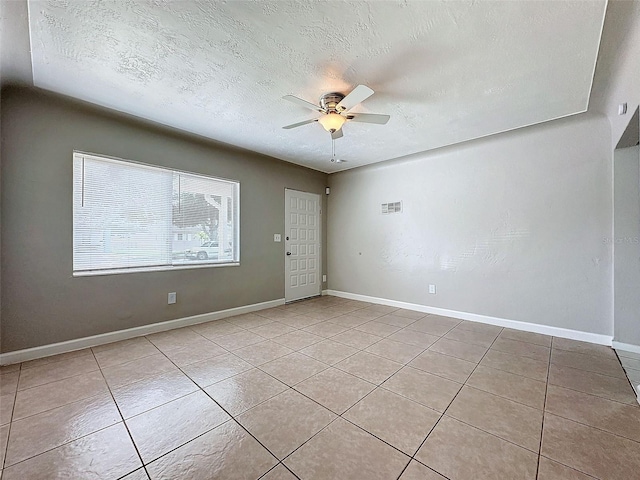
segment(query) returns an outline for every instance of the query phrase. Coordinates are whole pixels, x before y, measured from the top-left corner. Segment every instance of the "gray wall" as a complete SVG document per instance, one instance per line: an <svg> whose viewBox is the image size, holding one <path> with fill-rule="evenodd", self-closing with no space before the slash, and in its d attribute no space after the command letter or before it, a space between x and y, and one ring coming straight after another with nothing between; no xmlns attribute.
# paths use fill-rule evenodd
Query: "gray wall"
<svg viewBox="0 0 640 480"><path fill-rule="evenodd" d="M612 186L610 132L605 116L584 114L482 139L391 162L382 163L330 175L328 246L329 254L328 277L330 289L448 309L608 335L612 335L612 246L606 239L612 235ZM401 214L381 215L380 203L402 201L404 210ZM428 295L428 284L437 284L437 295Z"/></svg>
<svg viewBox="0 0 640 480"><path fill-rule="evenodd" d="M614 317L615 322L614 341L640 346L640 147L636 146L629 148L614 150Z"/></svg>
<svg viewBox="0 0 640 480"><path fill-rule="evenodd" d="M326 204L324 192L327 178L325 174L256 154L207 141L165 128L141 123L133 119L104 112L33 90L7 89L2 92L2 184L1 188L2 202L2 352L6 352L203 313L284 298L284 243L273 243L273 233L284 233L284 188L291 188L320 194ZM241 184L241 266L72 278L72 153L75 149L238 180ZM178 304L167 306L167 292L177 291ZM326 268L326 240L321 254Z"/></svg>

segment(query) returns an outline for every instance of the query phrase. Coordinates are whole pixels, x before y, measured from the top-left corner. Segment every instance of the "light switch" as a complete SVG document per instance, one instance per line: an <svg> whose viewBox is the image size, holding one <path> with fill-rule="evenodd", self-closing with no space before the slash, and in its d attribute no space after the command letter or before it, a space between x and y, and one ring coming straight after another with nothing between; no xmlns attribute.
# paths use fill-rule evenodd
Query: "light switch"
<svg viewBox="0 0 640 480"><path fill-rule="evenodd" d="M281 242L281 234L274 234L274 242Z"/></svg>

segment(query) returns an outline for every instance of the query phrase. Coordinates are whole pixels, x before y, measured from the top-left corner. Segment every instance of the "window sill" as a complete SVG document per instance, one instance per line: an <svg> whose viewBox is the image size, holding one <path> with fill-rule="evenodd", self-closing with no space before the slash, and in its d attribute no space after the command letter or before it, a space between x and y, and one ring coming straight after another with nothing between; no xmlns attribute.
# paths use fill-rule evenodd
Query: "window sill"
<svg viewBox="0 0 640 480"><path fill-rule="evenodd" d="M227 263L211 263L205 264L183 265L170 266L150 267L129 268L121 269L100 270L92 271L85 271L73 272L73 277L101 276L134 273L183 270L209 268L231 267L240 266L240 262L231 262Z"/></svg>

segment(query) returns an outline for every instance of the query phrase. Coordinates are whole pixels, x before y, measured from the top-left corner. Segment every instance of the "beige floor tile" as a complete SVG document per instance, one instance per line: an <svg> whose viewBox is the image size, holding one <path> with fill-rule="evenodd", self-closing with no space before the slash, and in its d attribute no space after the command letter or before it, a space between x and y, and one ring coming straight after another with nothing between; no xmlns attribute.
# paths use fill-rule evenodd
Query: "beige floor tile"
<svg viewBox="0 0 640 480"><path fill-rule="evenodd" d="M553 337L553 348L556 349L591 355L597 355L611 358L615 358L615 352L611 347L590 343L562 338L557 337Z"/></svg>
<svg viewBox="0 0 640 480"><path fill-rule="evenodd" d="M99 346L92 348L95 357L101 369L102 368L117 365L140 358L159 353L158 349L145 337L137 337L131 339Z"/></svg>
<svg viewBox="0 0 640 480"><path fill-rule="evenodd" d="M71 403L101 394L106 394L110 393L100 370L88 373L76 376L38 386L30 389L22 390L17 393L13 417L14 421L23 418Z"/></svg>
<svg viewBox="0 0 640 480"><path fill-rule="evenodd" d="M628 368L624 370L629 380L635 385L636 385L640 384L640 370L636 370Z"/></svg>
<svg viewBox="0 0 640 480"><path fill-rule="evenodd" d="M640 469L640 443L621 437L550 414L546 414L544 423L542 449L541 454L551 459L585 473L601 479L614 480L628 480L636 477Z"/></svg>
<svg viewBox="0 0 640 480"><path fill-rule="evenodd" d="M451 319L445 317L431 316L431 315L418 320L405 328L417 331L431 335L442 336L447 333L457 325L459 324L459 320Z"/></svg>
<svg viewBox="0 0 640 480"><path fill-rule="evenodd" d="M8 446L5 466L9 466L46 451L119 422L121 418L111 396L107 394L103 394L86 399L19 420L12 423Z"/></svg>
<svg viewBox="0 0 640 480"><path fill-rule="evenodd" d="M294 352L289 348L269 340L267 340L262 342L246 347L234 351L234 354L246 361L254 366L258 366Z"/></svg>
<svg viewBox="0 0 640 480"><path fill-rule="evenodd" d="M17 364L4 365L0 366L0 375L7 373L11 373L19 371L21 367L21 363L15 363Z"/></svg>
<svg viewBox="0 0 640 480"><path fill-rule="evenodd" d="M181 347L165 349L164 353L173 363L179 367L181 367L228 353L228 351L211 341L202 337L196 341L193 341L186 345Z"/></svg>
<svg viewBox="0 0 640 480"><path fill-rule="evenodd" d="M333 365L358 352L358 350L347 345L328 339L309 346L299 351L328 365Z"/></svg>
<svg viewBox="0 0 640 480"><path fill-rule="evenodd" d="M485 432L448 417L444 416L436 426L416 455L416 459L452 480L464 480L468 479L481 480L509 479L528 480L534 480L536 476L537 462L538 455L532 452Z"/></svg>
<svg viewBox="0 0 640 480"><path fill-rule="evenodd" d="M144 412L196 391L198 388L188 377L181 372L171 372L152 377L147 378L141 381L112 390L113 396L124 418L126 419Z"/></svg>
<svg viewBox="0 0 640 480"><path fill-rule="evenodd" d="M412 460L400 477L399 480L446 480L445 478L429 468L414 460Z"/></svg>
<svg viewBox="0 0 640 480"><path fill-rule="evenodd" d="M380 336L357 330L350 330L331 337L331 340L336 341L360 350L364 349L382 339Z"/></svg>
<svg viewBox="0 0 640 480"><path fill-rule="evenodd" d="M213 341L217 338L231 334L240 332L244 329L234 324L221 319L193 326L190 328L197 333L208 339Z"/></svg>
<svg viewBox="0 0 640 480"><path fill-rule="evenodd" d="M640 408L609 400L553 385L548 385L546 407L547 412L591 426L640 442Z"/></svg>
<svg viewBox="0 0 640 480"><path fill-rule="evenodd" d="M233 354L229 354L221 355L204 361L189 365L183 368L184 373L185 373L202 388L206 387L213 384L253 368L252 365Z"/></svg>
<svg viewBox="0 0 640 480"><path fill-rule="evenodd" d="M475 331L461 328L457 326L446 334L443 338L462 342L488 348L494 342L498 335L496 333Z"/></svg>
<svg viewBox="0 0 640 480"><path fill-rule="evenodd" d="M306 313L305 316L316 319L322 321L328 320L342 315L342 313L338 311L332 310L328 308L313 310Z"/></svg>
<svg viewBox="0 0 640 480"><path fill-rule="evenodd" d="M405 309L398 309L394 311L392 315L409 319L416 320L420 319L427 315L426 313L421 312L413 310Z"/></svg>
<svg viewBox="0 0 640 480"><path fill-rule="evenodd" d="M387 337L389 340L398 341L402 343L419 347L426 349L434 343L439 340L439 336L432 335L411 330L405 328Z"/></svg>
<svg viewBox="0 0 640 480"><path fill-rule="evenodd" d="M479 332L496 334L496 337L504 328L497 326L478 322L463 320L458 326L457 328Z"/></svg>
<svg viewBox="0 0 640 480"><path fill-rule="evenodd" d="M336 364L335 367L369 382L379 385L400 369L403 365L399 363L362 351Z"/></svg>
<svg viewBox="0 0 640 480"><path fill-rule="evenodd" d="M385 389L378 388L360 401L345 413L343 417L410 456L414 454L439 419L441 414L432 409Z"/></svg>
<svg viewBox="0 0 640 480"><path fill-rule="evenodd" d="M10 427L9 425L5 425L0 427L0 465L4 465L5 457L7 446Z"/></svg>
<svg viewBox="0 0 640 480"><path fill-rule="evenodd" d="M187 345L192 342L196 342L203 338L189 327L185 327L177 329L161 332L149 335L146 338L154 344L159 350L163 351L167 349L176 349Z"/></svg>
<svg viewBox="0 0 640 480"><path fill-rule="evenodd" d="M295 389L310 398L337 414L340 415L374 389L376 385L372 384L350 374L344 372L335 368L329 368L301 382L295 386Z"/></svg>
<svg viewBox="0 0 640 480"><path fill-rule="evenodd" d="M445 414L461 421L532 451L538 454L542 430L543 412L538 410L480 390L465 386L456 397Z"/></svg>
<svg viewBox="0 0 640 480"><path fill-rule="evenodd" d="M349 314L351 316L357 317L368 321L373 320L382 316L386 314L375 310L371 310L369 306L368 308L361 309L354 311Z"/></svg>
<svg viewBox="0 0 640 480"><path fill-rule="evenodd" d="M551 356L551 363L553 364L565 366L620 378L626 377L624 371L619 361L616 357L607 357L595 355L590 355L556 349L554 349Z"/></svg>
<svg viewBox="0 0 640 480"><path fill-rule="evenodd" d="M289 386L293 386L302 381L316 374L329 367L329 366L310 357L297 352L295 352L262 365L259 368Z"/></svg>
<svg viewBox="0 0 640 480"><path fill-rule="evenodd" d="M83 349L60 354L45 357L24 362L21 364L21 368L26 370L31 368L53 363L64 361L68 364L73 364L72 359L76 359L82 357L92 356L91 349Z"/></svg>
<svg viewBox="0 0 640 480"><path fill-rule="evenodd" d="M590 476L541 456L539 462L538 480L593 480L594 477Z"/></svg>
<svg viewBox="0 0 640 480"><path fill-rule="evenodd" d="M209 386L205 390L210 396L232 415L236 416L272 397L277 395L288 389L288 386L258 369L252 369L229 378Z"/></svg>
<svg viewBox="0 0 640 480"><path fill-rule="evenodd" d="M476 367L476 363L471 362L450 356L431 351L425 351L409 363L410 366L460 383L464 383Z"/></svg>
<svg viewBox="0 0 640 480"><path fill-rule="evenodd" d="M618 378L577 369L552 364L550 368L549 377L549 384L556 385L612 400L633 405L636 405L636 396L632 388L627 379Z"/></svg>
<svg viewBox="0 0 640 480"><path fill-rule="evenodd" d="M452 356L464 360L471 362L478 363L487 351L487 348L453 340L442 338L429 347L429 351L433 351L439 353Z"/></svg>
<svg viewBox="0 0 640 480"><path fill-rule="evenodd" d="M298 330L275 338L274 337L273 341L296 351L324 340L322 337L300 330Z"/></svg>
<svg viewBox="0 0 640 480"><path fill-rule="evenodd" d="M254 328L260 326L265 325L274 321L274 320L265 316L259 315L253 313L245 314L227 318L226 321L245 329ZM287 317L282 313L277 314L277 316L282 319ZM260 312L262 315L263 311Z"/></svg>
<svg viewBox="0 0 640 480"><path fill-rule="evenodd" d="M149 480L149 478L144 468L140 468L129 474L121 478L123 479L120 480Z"/></svg>
<svg viewBox="0 0 640 480"><path fill-rule="evenodd" d="M444 412L462 386L461 384L431 374L411 367L405 367L387 380L381 387L385 388L440 412Z"/></svg>
<svg viewBox="0 0 640 480"><path fill-rule="evenodd" d="M147 465L147 469L152 480L170 479L209 480L255 480L272 468L278 461L250 435L234 422L229 421Z"/></svg>
<svg viewBox="0 0 640 480"><path fill-rule="evenodd" d="M380 317L376 318L375 321L381 323L403 328L413 323L417 320L425 316L425 314L420 314L421 316L414 318L410 318L403 316L397 315L397 310L396 312Z"/></svg>
<svg viewBox="0 0 640 480"><path fill-rule="evenodd" d="M301 329L321 322L321 320L309 317L305 315L298 315L294 317L281 319L280 322L290 326L297 329Z"/></svg>
<svg viewBox="0 0 640 480"><path fill-rule="evenodd" d="M83 437L29 459L4 470L2 480L57 480L80 479L116 479L141 467L141 462L124 426L121 422L114 425Z"/></svg>
<svg viewBox="0 0 640 480"><path fill-rule="evenodd" d="M13 412L16 395L15 393L8 393L0 396L0 426L7 424L11 421L12 416Z"/></svg>
<svg viewBox="0 0 640 480"><path fill-rule="evenodd" d="M251 345L264 341L264 337L247 330L245 331L239 332L216 338L215 343L224 348L231 351L236 350Z"/></svg>
<svg viewBox="0 0 640 480"><path fill-rule="evenodd" d="M280 464L268 472L265 476L261 477L260 480L296 480L297 477L291 473L288 469L281 464Z"/></svg>
<svg viewBox="0 0 640 480"><path fill-rule="evenodd" d="M499 337L502 338L535 344L547 347L551 347L552 336L536 333L504 328Z"/></svg>
<svg viewBox="0 0 640 480"><path fill-rule="evenodd" d="M365 318L351 314L346 315L339 316L331 319L327 321L330 323L334 323L348 328L353 328L369 321L373 318L363 317Z"/></svg>
<svg viewBox="0 0 640 480"><path fill-rule="evenodd" d="M549 362L536 360L528 357L524 357L502 352L497 350L490 349L480 363L480 365L501 370L515 374L546 382L548 374Z"/></svg>
<svg viewBox="0 0 640 480"><path fill-rule="evenodd" d="M354 328L356 330L379 336L380 337L386 337L396 332L402 328L397 326L396 326L378 322L374 320L360 325Z"/></svg>
<svg viewBox="0 0 640 480"><path fill-rule="evenodd" d="M304 330L315 335L320 336L324 338L328 338L346 331L349 330L350 327L327 321L324 321L304 328Z"/></svg>
<svg viewBox="0 0 640 480"><path fill-rule="evenodd" d="M118 388L144 379L153 376L165 373L178 371L177 367L161 353L137 359L118 365L102 369L102 372L110 388Z"/></svg>
<svg viewBox="0 0 640 480"><path fill-rule="evenodd" d="M201 390L195 392L131 418L126 421L129 430L144 462L148 463L232 418Z"/></svg>
<svg viewBox="0 0 640 480"><path fill-rule="evenodd" d="M275 321L274 322L264 325L250 329L250 331L263 337L269 339L289 333L295 331L294 327Z"/></svg>
<svg viewBox="0 0 640 480"><path fill-rule="evenodd" d="M467 382L468 385L487 392L542 410L544 407L544 402L546 386L544 382L540 382L529 378L516 375L504 371L482 366L478 366Z"/></svg>
<svg viewBox="0 0 640 480"><path fill-rule="evenodd" d="M89 354L68 358L58 361L40 365L30 368L21 370L18 390L30 388L77 375L98 370L98 365L93 355L89 351Z"/></svg>
<svg viewBox="0 0 640 480"><path fill-rule="evenodd" d="M255 316L256 315L267 318L273 319L286 318L290 318L297 315L295 312L292 312L285 308L279 307L275 307L261 310L255 312Z"/></svg>
<svg viewBox="0 0 640 480"><path fill-rule="evenodd" d="M491 347L491 349L500 351L505 353L532 358L540 361L547 362L549 361L550 353L551 348L543 346L525 342L498 337Z"/></svg>
<svg viewBox="0 0 640 480"><path fill-rule="evenodd" d="M335 414L299 393L293 390L288 390L260 404L237 417L236 420L254 436L279 459L283 459L337 417Z"/></svg>
<svg viewBox="0 0 640 480"><path fill-rule="evenodd" d="M423 352L423 348L411 345L386 338L366 348L365 351L369 352L393 361L404 364L409 362L421 353Z"/></svg>
<svg viewBox="0 0 640 480"><path fill-rule="evenodd" d="M301 479L327 480L344 479L395 480L408 462L409 458L361 429L342 419L338 419L283 462Z"/></svg>

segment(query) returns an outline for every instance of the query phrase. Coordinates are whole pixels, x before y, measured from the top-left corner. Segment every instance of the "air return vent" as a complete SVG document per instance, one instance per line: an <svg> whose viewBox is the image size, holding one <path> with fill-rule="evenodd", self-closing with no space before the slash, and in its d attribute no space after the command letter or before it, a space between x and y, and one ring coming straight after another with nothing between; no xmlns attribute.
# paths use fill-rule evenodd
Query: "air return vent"
<svg viewBox="0 0 640 480"><path fill-rule="evenodd" d="M381 213L384 214L398 213L402 212L402 202L398 201L398 202L385 203L381 204Z"/></svg>

